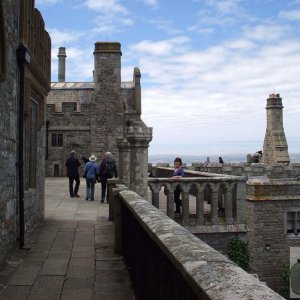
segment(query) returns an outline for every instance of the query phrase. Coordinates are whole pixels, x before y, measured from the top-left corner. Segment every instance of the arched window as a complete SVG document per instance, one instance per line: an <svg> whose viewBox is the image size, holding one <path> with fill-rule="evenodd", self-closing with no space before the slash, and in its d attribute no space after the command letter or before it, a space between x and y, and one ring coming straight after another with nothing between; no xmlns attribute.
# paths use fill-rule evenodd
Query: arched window
<svg viewBox="0 0 300 300"><path fill-rule="evenodd" d="M5 30L4 26L5 26L4 20L4 16L2 2L1 0L0 5L0 82L4 80L5 79L6 69L6 53L5 48L6 44L5 39Z"/></svg>

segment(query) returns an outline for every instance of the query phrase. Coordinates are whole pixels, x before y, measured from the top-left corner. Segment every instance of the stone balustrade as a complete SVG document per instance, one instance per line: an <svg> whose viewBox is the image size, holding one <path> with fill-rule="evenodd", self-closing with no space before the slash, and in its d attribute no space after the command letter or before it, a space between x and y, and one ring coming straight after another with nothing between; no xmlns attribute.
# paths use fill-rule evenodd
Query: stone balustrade
<svg viewBox="0 0 300 300"><path fill-rule="evenodd" d="M137 299L261 299L284 299L256 278L247 273L221 254L203 242L136 193L130 190L124 185L115 184L110 195L110 203L114 202L115 238L115 252L123 255L130 273ZM194 178L201 187L201 182ZM166 181L170 186L172 182ZM215 183L222 179L216 179ZM188 186L189 179L186 183Z"/></svg>
<svg viewBox="0 0 300 300"><path fill-rule="evenodd" d="M151 202L155 207L160 208L160 199L163 195L167 198L166 213L171 219L175 219L184 226L188 228L193 232L211 232L212 227L217 231L221 232L238 231L246 231L246 207L245 203L246 199L246 178L238 176L232 176L192 171L185 171L185 177L175 179L171 177L173 170L172 168L158 167L155 173L160 178L148 178L148 185L151 191ZM174 214L174 191L178 186L181 190L182 214ZM195 203L195 214L190 214L190 194L196 198ZM160 192L164 189L164 193Z"/></svg>

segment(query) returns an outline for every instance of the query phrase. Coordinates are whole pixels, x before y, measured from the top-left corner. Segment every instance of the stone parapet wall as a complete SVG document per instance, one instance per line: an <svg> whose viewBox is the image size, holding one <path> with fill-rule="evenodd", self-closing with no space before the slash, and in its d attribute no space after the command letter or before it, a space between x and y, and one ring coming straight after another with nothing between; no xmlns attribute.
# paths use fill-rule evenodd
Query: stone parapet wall
<svg viewBox="0 0 300 300"><path fill-rule="evenodd" d="M182 299L284 299L258 280L244 271L225 257L196 237L135 193L128 190L118 191L115 206L116 246L124 256L131 274L137 297L142 298L146 295L151 295L152 299L171 299L176 297Z"/></svg>

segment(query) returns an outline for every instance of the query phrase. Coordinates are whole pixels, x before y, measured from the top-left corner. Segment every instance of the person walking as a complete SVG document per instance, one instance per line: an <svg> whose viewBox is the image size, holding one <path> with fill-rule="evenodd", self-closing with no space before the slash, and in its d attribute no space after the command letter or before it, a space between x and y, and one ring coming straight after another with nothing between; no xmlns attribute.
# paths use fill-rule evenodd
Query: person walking
<svg viewBox="0 0 300 300"><path fill-rule="evenodd" d="M118 177L118 175L116 163L112 156L111 152L106 152L104 158L101 162L99 168L99 174L101 185L101 203L104 203L106 195L107 185L107 179L113 178L114 177Z"/></svg>
<svg viewBox="0 0 300 300"><path fill-rule="evenodd" d="M96 179L98 175L98 167L96 163L97 158L95 155L91 155L91 157L89 157L89 162L86 163L84 170L84 176L86 179L86 200L89 200L94 201L94 196Z"/></svg>
<svg viewBox="0 0 300 300"><path fill-rule="evenodd" d="M73 150L70 152L70 156L66 161L65 165L67 169L67 175L69 178L69 190L70 196L71 198L78 197L76 198L80 197L78 194L79 187L80 185L80 181L78 169L81 164L80 164L79 160L76 156L76 154L75 150ZM75 188L73 188L74 180L75 182Z"/></svg>

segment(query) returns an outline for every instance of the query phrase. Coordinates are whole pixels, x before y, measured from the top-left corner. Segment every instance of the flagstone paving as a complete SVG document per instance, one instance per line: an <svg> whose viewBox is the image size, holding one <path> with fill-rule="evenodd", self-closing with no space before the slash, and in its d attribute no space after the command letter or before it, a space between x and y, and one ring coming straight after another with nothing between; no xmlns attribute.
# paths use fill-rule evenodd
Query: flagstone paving
<svg viewBox="0 0 300 300"><path fill-rule="evenodd" d="M95 201L85 201L85 183L82 179L79 193L81 198L70 198L68 194L68 178L46 178L45 199L45 219L30 236L26 244L27 250L14 249L12 253L0 270L0 299L10 300L54 300L58 299L69 300L94 300L103 299L118 300L135 299L128 272L122 256L114 254L114 224L108 220L108 204L100 204L100 195L101 189L99 184L96 185Z"/></svg>

